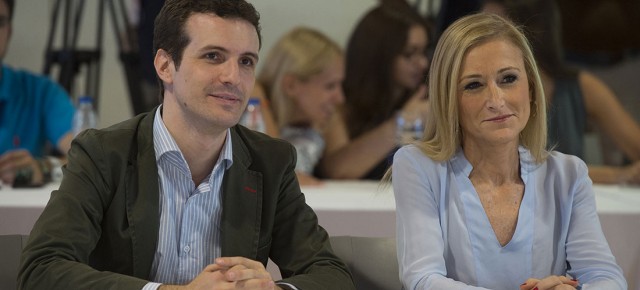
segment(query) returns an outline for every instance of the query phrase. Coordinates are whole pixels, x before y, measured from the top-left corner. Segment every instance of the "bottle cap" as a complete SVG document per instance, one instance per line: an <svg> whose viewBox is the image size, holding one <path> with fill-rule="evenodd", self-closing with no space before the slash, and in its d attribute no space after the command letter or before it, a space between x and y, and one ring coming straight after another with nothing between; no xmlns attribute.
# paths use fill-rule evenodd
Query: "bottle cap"
<svg viewBox="0 0 640 290"><path fill-rule="evenodd" d="M86 103L92 103L92 98L89 96L86 95L79 97L78 102L79 104Z"/></svg>
<svg viewBox="0 0 640 290"><path fill-rule="evenodd" d="M248 104L249 105L260 105L260 99L256 98L250 98Z"/></svg>

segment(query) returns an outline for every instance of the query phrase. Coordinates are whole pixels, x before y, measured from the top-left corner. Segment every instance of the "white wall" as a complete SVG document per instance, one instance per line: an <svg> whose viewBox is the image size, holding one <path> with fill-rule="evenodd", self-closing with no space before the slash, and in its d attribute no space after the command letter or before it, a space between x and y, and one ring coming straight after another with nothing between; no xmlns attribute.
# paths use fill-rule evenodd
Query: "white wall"
<svg viewBox="0 0 640 290"><path fill-rule="evenodd" d="M353 26L362 14L376 4L376 0L250 0L261 14L263 34L263 47L261 51L261 58L265 56L278 37L296 25L305 25L319 29L336 40L340 44L344 46ZM16 4L13 23L13 33L8 53L4 61L12 66L42 73L44 62L44 54L54 0L18 0ZM100 119L100 127L111 125L131 117L132 113L121 64L117 57L117 47L109 16L105 14L103 55L99 109ZM99 0L84 0L86 5L82 25L80 44L89 45L93 44L97 14L96 6ZM80 92L83 81L76 81ZM56 34L61 35L60 28Z"/></svg>

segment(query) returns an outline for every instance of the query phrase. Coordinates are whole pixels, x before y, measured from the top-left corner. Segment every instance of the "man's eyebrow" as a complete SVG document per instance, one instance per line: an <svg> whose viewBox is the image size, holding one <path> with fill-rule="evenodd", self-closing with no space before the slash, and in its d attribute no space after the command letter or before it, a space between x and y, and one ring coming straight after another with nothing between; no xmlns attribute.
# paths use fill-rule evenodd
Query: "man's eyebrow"
<svg viewBox="0 0 640 290"><path fill-rule="evenodd" d="M227 53L230 51L224 47L212 45L208 45L203 47L199 50L201 51L218 50ZM259 57L257 53L248 51L250 52L247 52L241 54L244 56L248 56L253 58L257 60L259 60Z"/></svg>
<svg viewBox="0 0 640 290"><path fill-rule="evenodd" d="M244 55L254 58L257 62L259 59L259 57L257 53L251 52L247 52L242 55Z"/></svg>

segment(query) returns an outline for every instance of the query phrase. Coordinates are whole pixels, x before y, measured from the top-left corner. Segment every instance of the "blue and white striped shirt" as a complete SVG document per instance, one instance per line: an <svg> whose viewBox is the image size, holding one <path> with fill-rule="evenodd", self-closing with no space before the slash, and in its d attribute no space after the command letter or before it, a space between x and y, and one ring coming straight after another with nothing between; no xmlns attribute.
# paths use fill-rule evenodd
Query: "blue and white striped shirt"
<svg viewBox="0 0 640 290"><path fill-rule="evenodd" d="M158 245L153 262L150 276L151 280L159 283L148 283L142 290L157 289L160 283L182 285L189 283L208 265L221 255L220 244L220 222L222 210L220 189L225 170L233 164L232 155L231 135L229 129L220 155L212 171L202 183L196 186L192 180L191 173L182 153L162 121L160 107L155 114L153 133L156 161L158 165L160 204L160 224Z"/></svg>

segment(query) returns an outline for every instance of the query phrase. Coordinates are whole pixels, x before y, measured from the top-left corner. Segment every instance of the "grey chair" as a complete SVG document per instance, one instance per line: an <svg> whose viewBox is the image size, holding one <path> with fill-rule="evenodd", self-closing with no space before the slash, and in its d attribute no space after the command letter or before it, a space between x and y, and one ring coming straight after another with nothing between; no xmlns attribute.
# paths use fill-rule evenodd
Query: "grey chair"
<svg viewBox="0 0 640 290"><path fill-rule="evenodd" d="M28 235L0 235L0 289L16 289L17 285L16 281L17 279L19 263L22 250L28 239Z"/></svg>
<svg viewBox="0 0 640 290"><path fill-rule="evenodd" d="M344 236L334 236L330 238L333 250L348 266L352 273L356 288L360 290L395 290L402 289L402 285L399 279L399 274L396 250L396 243L395 238L366 237Z"/></svg>

